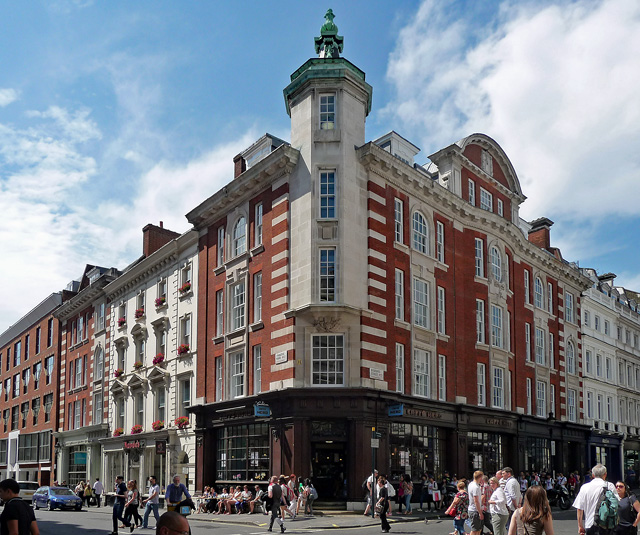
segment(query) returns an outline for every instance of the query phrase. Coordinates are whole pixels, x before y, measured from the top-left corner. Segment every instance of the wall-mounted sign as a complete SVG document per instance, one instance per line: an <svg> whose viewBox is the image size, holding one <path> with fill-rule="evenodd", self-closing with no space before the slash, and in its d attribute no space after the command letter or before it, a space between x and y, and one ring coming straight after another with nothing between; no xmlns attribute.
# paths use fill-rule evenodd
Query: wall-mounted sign
<svg viewBox="0 0 640 535"><path fill-rule="evenodd" d="M371 379L381 380L384 378L384 374L383 370L375 368L370 368L369 374Z"/></svg>
<svg viewBox="0 0 640 535"><path fill-rule="evenodd" d="M390 404L388 407L388 416L391 417L403 416L404 412L404 405L401 403L396 403L394 404Z"/></svg>
<svg viewBox="0 0 640 535"><path fill-rule="evenodd" d="M279 364L282 363L287 362L288 358L288 353L287 351L283 351L275 354L275 364Z"/></svg>
<svg viewBox="0 0 640 535"><path fill-rule="evenodd" d="M125 441L124 444L124 449L137 449L141 447L141 444L139 440L134 440L136 441Z"/></svg>
<svg viewBox="0 0 640 535"><path fill-rule="evenodd" d="M270 407L269 405L262 402L257 402L259 403L254 404L254 416L257 417L269 417L271 416L271 412Z"/></svg>
<svg viewBox="0 0 640 535"><path fill-rule="evenodd" d="M161 455L162 455L166 454L166 441L162 440L163 441L156 441L155 444L155 450L156 454Z"/></svg>

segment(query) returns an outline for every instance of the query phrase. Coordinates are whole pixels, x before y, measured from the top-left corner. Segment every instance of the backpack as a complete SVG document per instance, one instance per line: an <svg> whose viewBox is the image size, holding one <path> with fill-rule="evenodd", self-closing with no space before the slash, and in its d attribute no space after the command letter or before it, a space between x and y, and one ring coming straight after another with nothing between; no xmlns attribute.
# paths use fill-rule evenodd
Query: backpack
<svg viewBox="0 0 640 535"><path fill-rule="evenodd" d="M388 498L392 498L396 496L396 492L394 487L390 482L387 488L388 492Z"/></svg>
<svg viewBox="0 0 640 535"><path fill-rule="evenodd" d="M600 527L609 530L615 528L618 523L618 499L610 489L606 486L604 486L601 493L595 513L595 524Z"/></svg>
<svg viewBox="0 0 640 535"><path fill-rule="evenodd" d="M318 498L318 494L316 489L314 488L316 487L311 486L309 490L309 497L313 500L317 499Z"/></svg>

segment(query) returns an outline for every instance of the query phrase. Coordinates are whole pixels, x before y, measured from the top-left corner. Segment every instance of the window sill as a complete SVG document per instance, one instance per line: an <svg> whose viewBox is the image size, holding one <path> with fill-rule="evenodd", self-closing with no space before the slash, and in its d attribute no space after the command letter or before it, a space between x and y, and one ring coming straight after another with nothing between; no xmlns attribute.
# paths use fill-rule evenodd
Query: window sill
<svg viewBox="0 0 640 535"><path fill-rule="evenodd" d="M193 297L193 290L191 289L183 293L178 292L180 293L179 298L181 300L183 300L189 297Z"/></svg>
<svg viewBox="0 0 640 535"><path fill-rule="evenodd" d="M224 335L220 335L213 338L212 337L212 342L215 344L223 343L224 341Z"/></svg>
<svg viewBox="0 0 640 535"><path fill-rule="evenodd" d="M437 340L441 340L442 341L447 342L450 340L450 336L443 333L437 333L436 336Z"/></svg>
<svg viewBox="0 0 640 535"><path fill-rule="evenodd" d="M479 342L476 342L475 347L476 349L488 351L490 348L490 346L488 344Z"/></svg>
<svg viewBox="0 0 640 535"><path fill-rule="evenodd" d="M250 254L252 257L257 255L261 253L265 250L263 243L260 243L250 250Z"/></svg>
<svg viewBox="0 0 640 535"><path fill-rule="evenodd" d="M407 254L409 254L410 250L409 246L399 242L395 241L394 240L393 246L394 244L394 248Z"/></svg>
<svg viewBox="0 0 640 535"><path fill-rule="evenodd" d="M87 385L83 385L79 387L78 387L68 390L67 394L70 395L80 392L87 389Z"/></svg>
<svg viewBox="0 0 640 535"><path fill-rule="evenodd" d="M263 321L260 320L260 321L254 323L250 325L250 330L253 332L260 330L264 328L264 324Z"/></svg>
<svg viewBox="0 0 640 535"><path fill-rule="evenodd" d="M225 272L225 268L224 264L221 265L213 269L213 273L216 275L219 275Z"/></svg>
<svg viewBox="0 0 640 535"><path fill-rule="evenodd" d="M156 312L164 311L168 309L168 303L165 303L165 304L158 306L155 307Z"/></svg>
<svg viewBox="0 0 640 535"><path fill-rule="evenodd" d="M106 332L106 327L102 327L94 332L94 338L101 335Z"/></svg>
<svg viewBox="0 0 640 535"><path fill-rule="evenodd" d="M488 284L488 280L486 277L482 277L475 275L474 278L474 282L479 283L485 284L486 285Z"/></svg>
<svg viewBox="0 0 640 535"><path fill-rule="evenodd" d="M399 319L395 318L397 319L394 319L394 326L396 327L403 328L407 330L411 329L411 325L403 320Z"/></svg>

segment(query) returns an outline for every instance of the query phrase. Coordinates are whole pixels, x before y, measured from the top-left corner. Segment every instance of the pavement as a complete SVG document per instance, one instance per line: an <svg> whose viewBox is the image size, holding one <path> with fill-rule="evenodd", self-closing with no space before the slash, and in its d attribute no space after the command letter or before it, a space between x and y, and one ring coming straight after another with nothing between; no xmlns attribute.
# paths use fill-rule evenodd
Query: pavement
<svg viewBox="0 0 640 535"><path fill-rule="evenodd" d="M358 512L350 511L324 511L316 510L313 517L300 515L293 519L288 516L285 520L285 527L313 529L338 529L379 526L380 521L378 517L374 519L369 515L365 517L362 511ZM271 516L260 513L248 514L225 514L202 513L189 515L188 519L190 523L196 522L263 527L268 524ZM438 512L423 512L414 507L411 515L399 514L394 511L392 515L388 517L390 524L402 522L423 522L427 520L435 520L443 518L451 518L445 516L443 510ZM98 512L111 515L113 510L107 506L99 508L92 507L88 510ZM151 517L150 524L155 525L155 520ZM165 511L161 509L160 515Z"/></svg>

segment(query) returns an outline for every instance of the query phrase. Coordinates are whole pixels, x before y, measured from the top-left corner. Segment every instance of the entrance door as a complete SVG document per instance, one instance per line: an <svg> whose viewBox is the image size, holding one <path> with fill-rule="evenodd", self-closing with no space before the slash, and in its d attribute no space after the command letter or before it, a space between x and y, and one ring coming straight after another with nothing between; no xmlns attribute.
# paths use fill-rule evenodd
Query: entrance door
<svg viewBox="0 0 640 535"><path fill-rule="evenodd" d="M337 500L344 501L346 498L346 442L323 441L312 443L312 481L318 493L318 499L323 501L330 500Z"/></svg>

